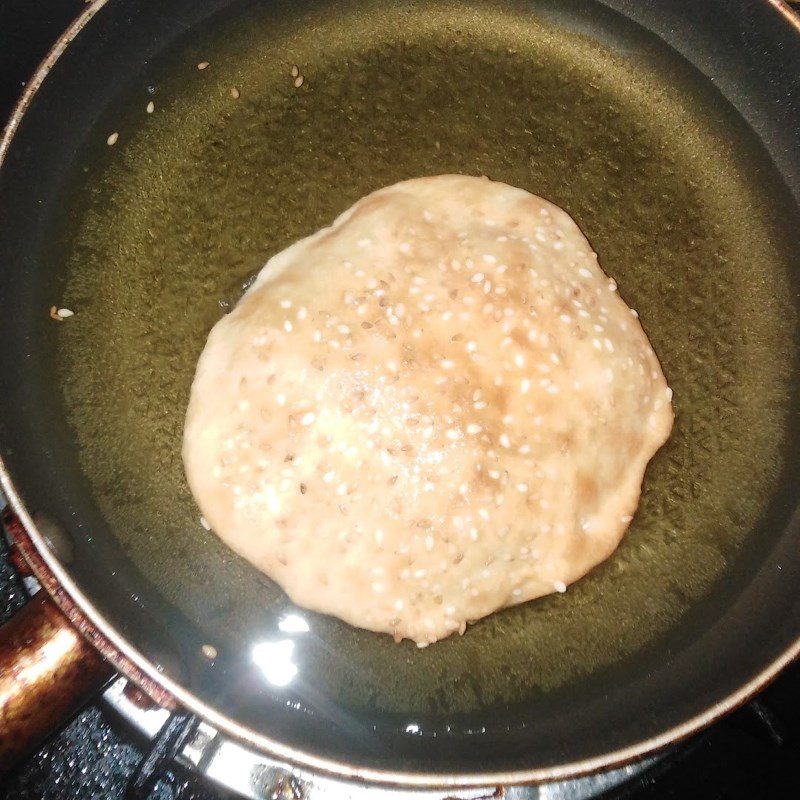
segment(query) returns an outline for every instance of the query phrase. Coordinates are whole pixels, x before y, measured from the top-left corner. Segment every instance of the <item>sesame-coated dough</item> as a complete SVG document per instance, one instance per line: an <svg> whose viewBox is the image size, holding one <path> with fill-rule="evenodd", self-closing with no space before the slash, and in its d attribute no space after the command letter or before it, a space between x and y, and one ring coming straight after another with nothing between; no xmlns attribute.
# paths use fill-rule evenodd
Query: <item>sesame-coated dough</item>
<svg viewBox="0 0 800 800"><path fill-rule="evenodd" d="M369 629L429 644L498 609L564 589L613 552L635 512L646 464L671 433L671 391L636 315L622 301L575 222L557 206L524 191L478 177L442 176L405 181L363 198L328 227L273 256L233 311L214 326L197 367L185 427L184 458L189 484L209 525L227 544L280 584L296 603Z"/></svg>

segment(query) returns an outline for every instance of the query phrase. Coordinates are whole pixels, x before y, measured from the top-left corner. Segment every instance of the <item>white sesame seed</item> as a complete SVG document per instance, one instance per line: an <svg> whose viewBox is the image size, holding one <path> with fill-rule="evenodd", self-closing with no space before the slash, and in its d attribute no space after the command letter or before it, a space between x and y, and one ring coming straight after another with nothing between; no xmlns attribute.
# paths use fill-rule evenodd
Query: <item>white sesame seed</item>
<svg viewBox="0 0 800 800"><path fill-rule="evenodd" d="M566 584L562 581L554 581L554 588L556 592L562 593L566 592L567 588Z"/></svg>
<svg viewBox="0 0 800 800"><path fill-rule="evenodd" d="M112 146L116 144L119 138L119 132L114 132L108 136L107 141L107 145Z"/></svg>
<svg viewBox="0 0 800 800"><path fill-rule="evenodd" d="M149 101L146 107L146 113L151 115L154 111L155 107L153 100Z"/></svg>
<svg viewBox="0 0 800 800"><path fill-rule="evenodd" d="M510 440L507 434L503 432L500 436L498 440L501 446L505 448L510 448L511 444Z"/></svg>
<svg viewBox="0 0 800 800"><path fill-rule="evenodd" d="M201 525L205 530L209 531L211 530L211 526L210 525L204 516L200 516L199 520Z"/></svg>
<svg viewBox="0 0 800 800"><path fill-rule="evenodd" d="M473 435L479 434L482 430L482 426L472 423L467 425L466 430L468 434Z"/></svg>
<svg viewBox="0 0 800 800"><path fill-rule="evenodd" d="M316 420L316 415L312 412L306 412L301 419L301 425L306 426L310 425Z"/></svg>
<svg viewBox="0 0 800 800"><path fill-rule="evenodd" d="M209 644L204 644L201 648L201 652L207 659L212 660L216 659L218 655L218 651L213 645Z"/></svg>

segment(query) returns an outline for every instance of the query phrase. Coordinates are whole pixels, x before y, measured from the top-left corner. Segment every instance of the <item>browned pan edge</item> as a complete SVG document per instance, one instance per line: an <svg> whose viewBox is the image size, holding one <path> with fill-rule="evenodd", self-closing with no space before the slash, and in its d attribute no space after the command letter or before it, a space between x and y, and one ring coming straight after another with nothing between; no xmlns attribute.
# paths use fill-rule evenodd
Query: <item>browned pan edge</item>
<svg viewBox="0 0 800 800"><path fill-rule="evenodd" d="M161 673L119 633L89 601L51 552L16 490L3 460L0 455L0 486L18 517L12 533L17 546L43 587L80 632L94 644L111 664L161 704L170 707L180 704L223 732L274 757L315 770L352 779L402 786L449 788L534 783L566 779L622 765L692 735L743 704L769 684L789 664L800 655L800 637L771 663L735 692L689 720L656 736L599 757L553 767L495 773L465 773L445 775L437 773L407 773L400 771L365 769L345 763L315 757L246 728L204 703L169 677ZM33 98L54 65L72 41L109 0L94 0L61 35L34 74L13 112L0 140L0 169L9 150L15 134ZM776 11L800 34L800 19L784 0L764 0Z"/></svg>

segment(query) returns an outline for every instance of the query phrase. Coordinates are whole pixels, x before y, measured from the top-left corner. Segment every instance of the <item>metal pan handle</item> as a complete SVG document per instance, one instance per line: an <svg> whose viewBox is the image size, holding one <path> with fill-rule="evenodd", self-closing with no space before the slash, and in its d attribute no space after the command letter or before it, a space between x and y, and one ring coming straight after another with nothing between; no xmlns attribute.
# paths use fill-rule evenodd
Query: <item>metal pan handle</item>
<svg viewBox="0 0 800 800"><path fill-rule="evenodd" d="M0 774L8 771L23 757L72 718L79 708L95 695L114 674L111 667L74 628L44 591L39 591L16 616L0 628Z"/></svg>

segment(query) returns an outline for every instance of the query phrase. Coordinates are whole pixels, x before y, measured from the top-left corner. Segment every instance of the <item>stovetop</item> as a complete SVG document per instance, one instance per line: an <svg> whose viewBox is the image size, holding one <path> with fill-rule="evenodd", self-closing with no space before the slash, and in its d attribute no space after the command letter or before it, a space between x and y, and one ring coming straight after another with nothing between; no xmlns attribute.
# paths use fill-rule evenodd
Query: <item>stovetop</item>
<svg viewBox="0 0 800 800"><path fill-rule="evenodd" d="M634 767L612 779L511 791L508 795L531 800L571 800L577 796L645 800L740 800L744 798L792 798L800 796L800 663L790 668L756 700L702 734L674 748L646 768ZM98 699L10 775L0 779L0 800L113 800L124 798L133 773L152 746L149 740L118 713L109 701ZM5 119L28 78L52 42L84 5L84 0L3 0L0 4L0 121ZM226 800L234 796L190 776L180 767L164 772L151 797L158 800ZM0 623L12 615L26 600L25 589L9 565L4 543L0 543ZM349 792L340 790L334 793L344 798Z"/></svg>

